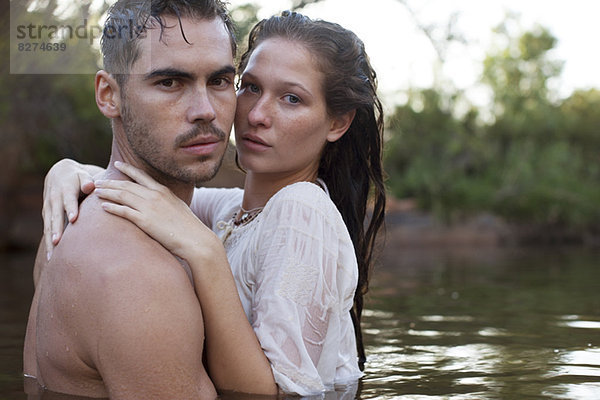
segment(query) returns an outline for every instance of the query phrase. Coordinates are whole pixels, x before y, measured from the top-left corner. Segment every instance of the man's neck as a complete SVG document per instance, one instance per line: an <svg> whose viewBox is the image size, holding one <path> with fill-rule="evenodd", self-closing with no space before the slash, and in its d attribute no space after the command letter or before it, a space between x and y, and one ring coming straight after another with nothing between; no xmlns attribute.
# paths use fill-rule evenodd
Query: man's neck
<svg viewBox="0 0 600 400"><path fill-rule="evenodd" d="M114 167L114 162L119 161L124 162L144 171L159 183L165 186L173 192L179 198L189 205L193 195L194 186L190 183L181 182L165 181L148 169L147 165L141 161L135 155L118 145L115 140L113 140L111 156L104 177L105 179L126 180L132 180L131 178L124 174Z"/></svg>

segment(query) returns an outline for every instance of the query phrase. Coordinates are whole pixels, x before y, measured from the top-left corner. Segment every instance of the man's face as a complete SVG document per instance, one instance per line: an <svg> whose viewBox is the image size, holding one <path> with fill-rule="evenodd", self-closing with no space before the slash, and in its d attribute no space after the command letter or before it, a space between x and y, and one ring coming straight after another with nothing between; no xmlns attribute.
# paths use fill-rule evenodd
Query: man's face
<svg viewBox="0 0 600 400"><path fill-rule="evenodd" d="M182 18L182 26L187 42L183 39L178 19L166 16L162 38L159 27L148 30L146 37L140 39L140 56L133 66L121 92L121 117L128 145L132 154L150 174L163 183L177 182L196 183L211 179L216 173L222 161L235 113L236 99L233 81L235 72L229 34L221 20L194 20Z"/></svg>

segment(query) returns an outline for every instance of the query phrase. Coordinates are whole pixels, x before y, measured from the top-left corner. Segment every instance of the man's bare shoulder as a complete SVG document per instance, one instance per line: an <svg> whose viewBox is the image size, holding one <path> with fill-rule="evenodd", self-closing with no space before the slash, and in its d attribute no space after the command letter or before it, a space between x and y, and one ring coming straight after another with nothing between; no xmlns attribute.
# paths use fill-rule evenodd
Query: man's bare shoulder
<svg viewBox="0 0 600 400"><path fill-rule="evenodd" d="M49 263L44 267L38 288L40 295L37 330L47 332L60 332L59 335L39 337L37 354L51 354L52 365L40 364L41 371L49 376L56 371L62 373L53 382L56 389L66 388L60 382L84 381L91 371L96 371L105 386L113 389L135 382L170 381L178 377L156 377L156 371L175 370L184 364L199 381L205 374L201 367L203 336L202 312L188 275L175 257L133 224L103 211L100 200L91 196L82 204L77 222L67 228ZM66 354L77 355L77 360L64 357L64 348L73 349Z"/></svg>
<svg viewBox="0 0 600 400"><path fill-rule="evenodd" d="M44 269L42 280L59 297L66 301L77 302L90 312L78 316L78 319L96 318L123 308L125 304L135 310L143 308L144 302L159 300L168 297L187 297L195 301L194 287L188 274L182 265L171 253L129 221L105 212L101 207L101 201L96 196L91 196L82 203L78 220L67 228L49 263Z"/></svg>
<svg viewBox="0 0 600 400"><path fill-rule="evenodd" d="M165 274L173 274L184 278L188 275L176 258L162 246L132 223L124 219L105 212L101 207L101 200L92 195L82 204L78 220L66 229L63 238L55 251L55 255L69 265L77 264L82 273L92 277L96 276L106 278L113 276L131 275L141 279L148 278L152 279L163 278Z"/></svg>
<svg viewBox="0 0 600 400"><path fill-rule="evenodd" d="M64 301L80 304L80 309L88 312L74 316L75 320L80 326L93 318L92 325L106 323L104 316L117 315L127 307L133 312L143 312L147 304L179 298L190 298L189 303L195 308L196 299L193 285L186 269L171 253L129 221L110 214L101 209L101 200L91 197L82 204L79 219L66 229L63 238L53 253L51 261L45 268L41 278L43 283L54 292L56 296Z"/></svg>

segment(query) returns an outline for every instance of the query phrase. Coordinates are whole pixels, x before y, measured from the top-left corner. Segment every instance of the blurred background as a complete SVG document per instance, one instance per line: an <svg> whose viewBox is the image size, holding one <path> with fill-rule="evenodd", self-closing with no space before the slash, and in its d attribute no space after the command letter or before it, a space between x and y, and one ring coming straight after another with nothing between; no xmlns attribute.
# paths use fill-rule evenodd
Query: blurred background
<svg viewBox="0 0 600 400"><path fill-rule="evenodd" d="M362 37L378 75L386 116L385 166L388 192L387 236L373 278L365 318L367 350L371 357L359 398L394 398L402 393L436 398L600 398L600 298L600 268L600 54L598 48L600 3L590 0L536 2L519 0L230 0L230 9L239 29L240 47L250 28L260 19L289 8L344 25ZM19 55L9 34L10 23L20 18L33 24L80 25L83 16L90 25L100 25L110 0L0 0L0 162L0 271L2 278L0 305L0 398L21 398L20 363L23 333L32 291L31 268L41 233L41 200L44 175L53 163L64 157L104 166L110 153L111 133L109 123L96 108L92 75L99 67L98 47L77 39L64 42L77 52L67 66L58 53L44 55L34 67L37 73L24 73L8 60ZM240 186L244 178L233 166L231 150L220 174L208 186ZM69 67L85 73L65 73Z"/></svg>
<svg viewBox="0 0 600 400"><path fill-rule="evenodd" d="M453 226L485 225L501 241L598 243L600 228L600 96L600 57L592 40L600 36L600 30L592 19L600 12L600 4L590 1L536 3L505 0L479 2L471 0L441 1L378 0L367 3L356 0L258 0L251 2L236 0L229 5L240 30L241 47L249 28L259 19L288 8L299 10L310 16L339 22L357 33L364 41L378 75L386 113L386 142L385 165L391 212L424 213L430 223L443 230ZM39 234L39 215L42 178L52 164L65 156L86 163L106 165L111 138L109 123L96 108L93 93L93 72L99 68L98 45L75 39L66 45L77 48L77 57L70 59L83 74L9 74L8 21L4 21L0 47L3 53L0 90L1 158L4 167L0 173L0 248L11 249L36 244ZM99 25L110 1L2 0L2 18L7 19L9 3L13 14L24 15L27 22L77 26L84 15L89 24ZM239 186L241 177L227 168L215 184ZM36 66L36 71L66 66L50 54Z"/></svg>

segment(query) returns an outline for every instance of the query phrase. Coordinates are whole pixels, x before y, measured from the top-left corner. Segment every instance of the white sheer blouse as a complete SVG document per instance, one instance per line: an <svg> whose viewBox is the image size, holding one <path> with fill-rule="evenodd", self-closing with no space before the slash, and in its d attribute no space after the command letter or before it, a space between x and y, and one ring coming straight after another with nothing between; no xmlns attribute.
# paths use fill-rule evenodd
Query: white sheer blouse
<svg viewBox="0 0 600 400"><path fill-rule="evenodd" d="M351 384L363 375L358 367L354 330L349 312L357 282L357 263L351 239L341 216L325 190L312 183L301 182L287 186L274 195L255 219L245 225L233 226L232 217L240 209L243 193L242 189L214 189L202 188L195 191L191 206L194 213L223 239L228 258L245 312L271 365L276 382L284 392L305 396L318 394L334 389L334 385Z"/></svg>

